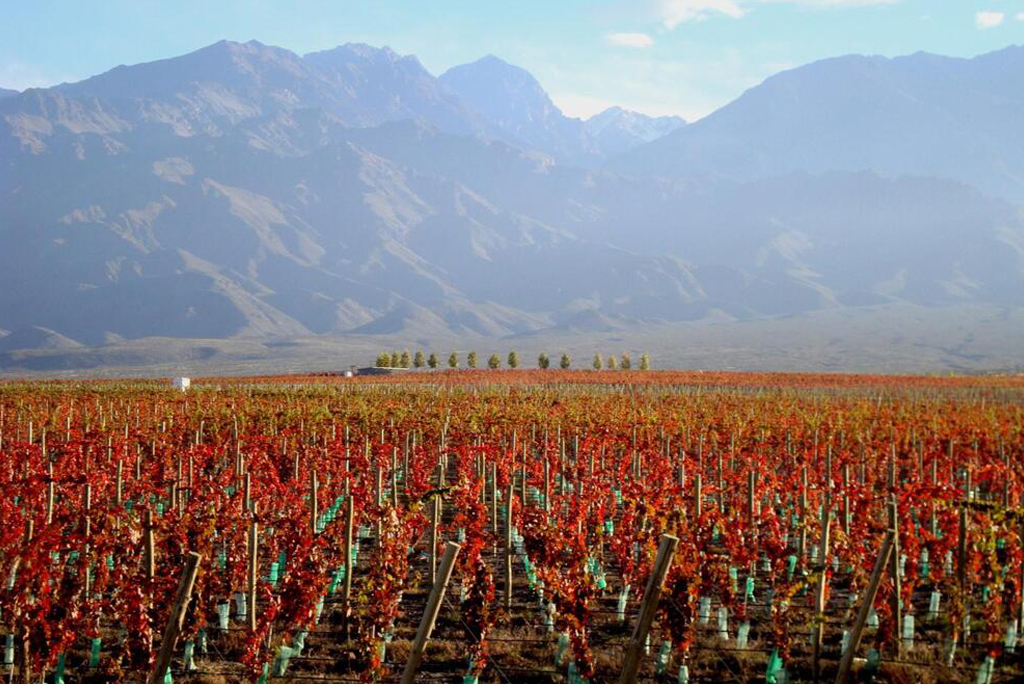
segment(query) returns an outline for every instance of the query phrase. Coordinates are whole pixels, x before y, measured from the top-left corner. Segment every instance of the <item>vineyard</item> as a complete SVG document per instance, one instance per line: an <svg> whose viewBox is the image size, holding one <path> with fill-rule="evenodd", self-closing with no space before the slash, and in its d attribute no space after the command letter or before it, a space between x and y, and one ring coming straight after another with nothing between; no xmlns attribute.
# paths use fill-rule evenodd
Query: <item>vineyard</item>
<svg viewBox="0 0 1024 684"><path fill-rule="evenodd" d="M1024 377L897 377L635 371L483 371L345 378L308 376L201 380L184 393L158 382L0 383L0 673L11 681L179 683L268 682L744 682L1007 682L1024 680L1024 644L1017 644L1024 606Z"/></svg>

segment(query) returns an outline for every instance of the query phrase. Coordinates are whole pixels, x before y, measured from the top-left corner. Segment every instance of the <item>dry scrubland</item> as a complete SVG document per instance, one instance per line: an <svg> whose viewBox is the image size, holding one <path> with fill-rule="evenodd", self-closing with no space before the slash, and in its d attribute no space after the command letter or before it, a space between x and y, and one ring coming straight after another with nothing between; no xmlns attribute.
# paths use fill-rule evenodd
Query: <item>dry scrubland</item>
<svg viewBox="0 0 1024 684"><path fill-rule="evenodd" d="M165 663L176 682L297 681L398 681L410 657L436 572L445 575L444 551L459 546L416 681L545 682L616 682L626 664L636 663L638 681L834 681L847 652L853 681L941 682L1020 681L1024 668L1015 637L1023 609L1024 376L944 377L698 372L460 371L346 379L314 375L200 380L184 395L157 381L0 382L0 628L4 672L18 682L159 681Z"/></svg>

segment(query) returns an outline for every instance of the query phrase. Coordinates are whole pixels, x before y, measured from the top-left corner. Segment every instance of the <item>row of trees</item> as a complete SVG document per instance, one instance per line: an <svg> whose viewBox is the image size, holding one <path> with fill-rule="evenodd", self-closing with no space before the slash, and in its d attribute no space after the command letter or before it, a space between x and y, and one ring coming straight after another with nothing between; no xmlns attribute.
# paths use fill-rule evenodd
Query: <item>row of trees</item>
<svg viewBox="0 0 1024 684"><path fill-rule="evenodd" d="M409 350L399 352L383 352L377 356L375 366L389 368L424 368L437 369L442 365L436 353L431 353L427 357L422 350L411 354ZM612 354L604 358L595 352L591 364L592 368L599 370L603 368L629 370L633 367L630 354L622 354L619 358ZM510 351L505 359L507 367L514 369L520 366L519 356L516 351ZM547 353L541 352L537 359L537 368L548 369L551 365L551 361ZM452 352L447 358L447 367L452 369L460 367L459 352ZM466 356L466 365L470 368L478 368L478 354L471 350ZM487 368L497 369L502 366L499 354L492 354L487 360ZM563 369L571 368L572 360L569 354L563 352L557 364ZM650 370L650 357L646 353L641 355L638 366L640 370Z"/></svg>

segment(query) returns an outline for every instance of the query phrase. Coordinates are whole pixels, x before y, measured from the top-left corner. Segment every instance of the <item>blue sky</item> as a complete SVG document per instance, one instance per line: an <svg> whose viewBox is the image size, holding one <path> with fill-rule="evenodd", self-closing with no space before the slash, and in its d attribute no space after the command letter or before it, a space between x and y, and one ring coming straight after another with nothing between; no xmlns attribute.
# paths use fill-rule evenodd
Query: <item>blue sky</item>
<svg viewBox="0 0 1024 684"><path fill-rule="evenodd" d="M677 113L692 121L722 105L774 72L821 58L852 52L892 56L920 51L967 57L1024 42L1024 0L516 0L333 0L0 0L0 86L18 89L80 79L113 67L181 54L225 38L242 41L255 39L302 53L353 41L389 46L402 53L413 53L435 74L490 53L529 69L568 114L584 117L614 103L653 114Z"/></svg>

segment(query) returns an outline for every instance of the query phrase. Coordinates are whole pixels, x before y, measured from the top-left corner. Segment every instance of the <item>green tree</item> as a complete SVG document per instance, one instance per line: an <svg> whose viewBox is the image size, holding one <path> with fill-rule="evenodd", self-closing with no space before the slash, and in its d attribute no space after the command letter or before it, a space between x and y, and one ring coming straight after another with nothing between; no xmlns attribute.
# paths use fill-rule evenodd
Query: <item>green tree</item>
<svg viewBox="0 0 1024 684"><path fill-rule="evenodd" d="M571 357L567 353L563 353L560 359L560 365L559 363L561 369L569 369L571 365Z"/></svg>
<svg viewBox="0 0 1024 684"><path fill-rule="evenodd" d="M639 365L639 370L650 370L650 359L649 355L645 353L645 354L641 355Z"/></svg>
<svg viewBox="0 0 1024 684"><path fill-rule="evenodd" d="M613 355L608 355L606 359L606 369L613 370L617 369L617 358Z"/></svg>
<svg viewBox="0 0 1024 684"><path fill-rule="evenodd" d="M413 364L415 368L423 368L426 362L423 352L419 349L415 354L413 360Z"/></svg>
<svg viewBox="0 0 1024 684"><path fill-rule="evenodd" d="M538 367L541 369L547 369L550 363L548 355L543 352L538 355Z"/></svg>
<svg viewBox="0 0 1024 684"><path fill-rule="evenodd" d="M411 364L411 355L409 350L405 350L401 353L400 360L400 367L405 368L409 368Z"/></svg>
<svg viewBox="0 0 1024 684"><path fill-rule="evenodd" d="M631 360L628 354L624 353L621 357L620 365L621 369L626 370L631 370Z"/></svg>
<svg viewBox="0 0 1024 684"><path fill-rule="evenodd" d="M375 366L378 367L386 367L390 365L390 354L385 352L377 355Z"/></svg>
<svg viewBox="0 0 1024 684"><path fill-rule="evenodd" d="M488 367L491 369L498 369L500 366L500 357L496 354L492 354L488 359Z"/></svg>
<svg viewBox="0 0 1024 684"><path fill-rule="evenodd" d="M401 363L400 356L398 352L394 352L390 355L390 359L389 366L392 368L401 368Z"/></svg>
<svg viewBox="0 0 1024 684"><path fill-rule="evenodd" d="M592 365L593 369L598 370L602 369L602 359L599 353L595 353L593 358Z"/></svg>
<svg viewBox="0 0 1024 684"><path fill-rule="evenodd" d="M434 369L438 368L439 365L439 361L436 354L432 352L429 356L427 362L429 368Z"/></svg>
<svg viewBox="0 0 1024 684"><path fill-rule="evenodd" d="M448 366L453 369L458 367L459 360L458 359L458 352L452 352L448 359Z"/></svg>
<svg viewBox="0 0 1024 684"><path fill-rule="evenodd" d="M516 351L510 351L507 360L507 364L510 368L514 369L518 367L519 363L518 355Z"/></svg>
<svg viewBox="0 0 1024 684"><path fill-rule="evenodd" d="M474 351L470 351L467 356L467 366L470 368L477 368L477 353Z"/></svg>

